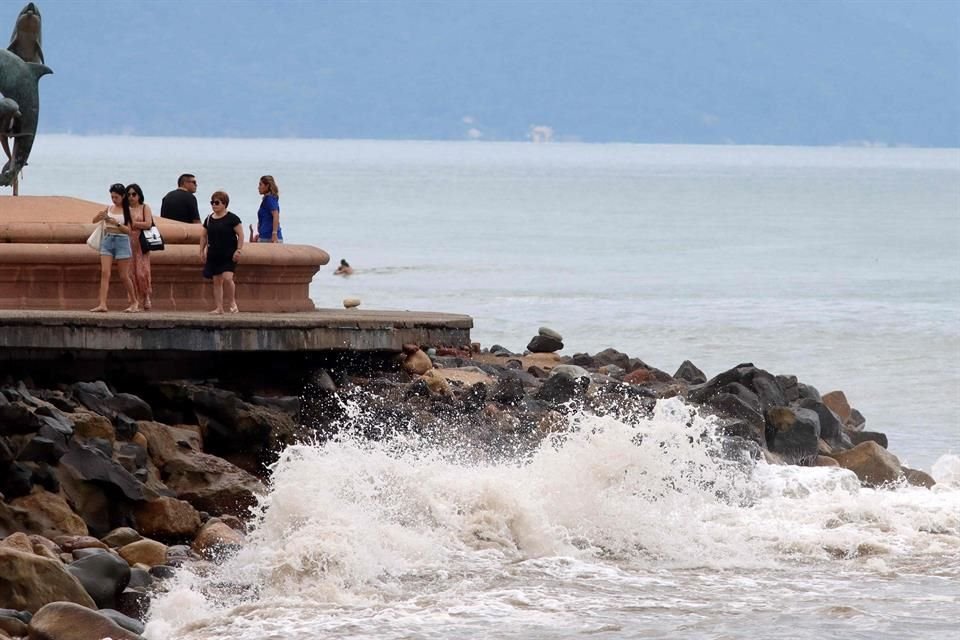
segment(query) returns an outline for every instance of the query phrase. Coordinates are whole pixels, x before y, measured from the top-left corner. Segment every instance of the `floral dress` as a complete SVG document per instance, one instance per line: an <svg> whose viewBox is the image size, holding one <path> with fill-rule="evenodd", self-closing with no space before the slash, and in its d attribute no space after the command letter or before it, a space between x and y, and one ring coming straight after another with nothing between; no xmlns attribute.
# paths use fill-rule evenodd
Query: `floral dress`
<svg viewBox="0 0 960 640"><path fill-rule="evenodd" d="M132 268L131 273L138 300L144 303L152 296L152 286L150 252L144 253L141 248L139 238L143 225L147 220L145 205L135 209L131 207L130 214L132 223L130 233L130 240L132 255ZM133 226L139 225L140 229Z"/></svg>

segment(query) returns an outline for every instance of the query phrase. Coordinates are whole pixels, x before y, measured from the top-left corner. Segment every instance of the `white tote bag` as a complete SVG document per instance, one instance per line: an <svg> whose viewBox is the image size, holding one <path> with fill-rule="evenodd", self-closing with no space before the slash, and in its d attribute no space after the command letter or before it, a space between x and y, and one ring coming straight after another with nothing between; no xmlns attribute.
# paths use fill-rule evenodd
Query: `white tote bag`
<svg viewBox="0 0 960 640"><path fill-rule="evenodd" d="M98 252L100 251L104 230L104 224L102 221L96 224L95 228L86 241L86 244L93 250Z"/></svg>

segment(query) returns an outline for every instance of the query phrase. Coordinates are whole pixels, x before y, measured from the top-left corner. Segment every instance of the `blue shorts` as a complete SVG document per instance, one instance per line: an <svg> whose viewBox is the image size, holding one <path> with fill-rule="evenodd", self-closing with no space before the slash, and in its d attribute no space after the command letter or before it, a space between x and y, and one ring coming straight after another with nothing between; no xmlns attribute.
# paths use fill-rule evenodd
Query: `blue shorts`
<svg viewBox="0 0 960 640"><path fill-rule="evenodd" d="M117 260L131 259L132 255L129 236L125 234L104 234L100 246L100 256L109 256Z"/></svg>

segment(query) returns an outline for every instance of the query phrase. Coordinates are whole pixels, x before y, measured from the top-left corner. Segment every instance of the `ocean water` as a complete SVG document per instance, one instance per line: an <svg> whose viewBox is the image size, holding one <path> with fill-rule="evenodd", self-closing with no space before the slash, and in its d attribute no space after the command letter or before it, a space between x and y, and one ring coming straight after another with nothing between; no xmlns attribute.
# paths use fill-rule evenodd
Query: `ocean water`
<svg viewBox="0 0 960 640"><path fill-rule="evenodd" d="M862 490L846 471L771 467L734 469L711 455L710 441L687 437L711 426L676 402L661 403L656 417L623 422L580 415L564 439L546 443L528 460L484 464L429 442L343 443L291 449L280 460L245 551L210 576L184 575L152 608L149 638L237 639L298 637L463 638L675 637L707 638L840 636L855 638L941 637L955 631L960 604L960 150L794 148L492 143L45 137L38 140L22 193L71 195L102 201L111 182L139 182L154 206L184 170L198 174L201 203L216 188L231 193L231 209L247 222L255 218L258 175L272 173L281 187L281 220L287 241L315 244L356 267L352 278L332 277L333 264L319 272L310 291L319 307L335 307L346 297L360 297L364 308L452 311L475 317L474 340L520 350L542 324L563 333L566 353L615 347L671 373L686 358L711 375L747 360L776 374L793 374L824 392L840 388L907 465L930 471L940 482L935 489Z"/></svg>

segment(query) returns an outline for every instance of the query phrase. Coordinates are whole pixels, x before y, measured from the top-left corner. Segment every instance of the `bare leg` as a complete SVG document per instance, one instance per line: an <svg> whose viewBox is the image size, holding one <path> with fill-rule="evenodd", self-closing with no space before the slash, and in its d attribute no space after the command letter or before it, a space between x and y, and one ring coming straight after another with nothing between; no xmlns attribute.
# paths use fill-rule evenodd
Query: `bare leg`
<svg viewBox="0 0 960 640"><path fill-rule="evenodd" d="M223 274L224 280L224 299L225 307L228 308L231 313L238 313L239 311L236 299L236 290L233 272L226 272Z"/></svg>
<svg viewBox="0 0 960 640"><path fill-rule="evenodd" d="M258 242L258 236L255 232L252 224L249 224L249 242L254 243Z"/></svg>
<svg viewBox="0 0 960 640"><path fill-rule="evenodd" d="M101 255L100 258L101 267L99 295L98 305L90 311L94 312L104 312L108 311L107 302L107 298L109 290L112 266L113 260L111 256L105 256Z"/></svg>
<svg viewBox="0 0 960 640"><path fill-rule="evenodd" d="M219 315L223 314L224 311L223 306L223 287L224 275L213 275L213 292L215 304L215 309L210 312L210 314Z"/></svg>
<svg viewBox="0 0 960 640"><path fill-rule="evenodd" d="M130 313L135 313L140 311L139 301L133 283L130 266L131 261L128 259L118 261L118 265L120 273L120 277L126 289L128 299L131 303L124 311Z"/></svg>

